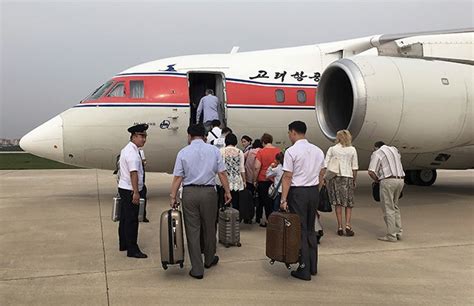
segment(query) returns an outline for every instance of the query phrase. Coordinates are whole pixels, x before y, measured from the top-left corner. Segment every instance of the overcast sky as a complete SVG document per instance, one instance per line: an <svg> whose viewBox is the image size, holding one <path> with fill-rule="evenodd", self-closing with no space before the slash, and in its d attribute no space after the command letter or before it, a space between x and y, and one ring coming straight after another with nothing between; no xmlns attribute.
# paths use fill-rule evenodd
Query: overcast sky
<svg viewBox="0 0 474 306"><path fill-rule="evenodd" d="M210 53L227 53L235 46L240 46L240 51L285 47L333 41L378 34L463 28L473 27L473 5L471 1L291 1L125 1L9 1L1 0L1 55L0 138L19 138L35 127L74 105L111 76L129 67L156 59L180 55Z"/></svg>

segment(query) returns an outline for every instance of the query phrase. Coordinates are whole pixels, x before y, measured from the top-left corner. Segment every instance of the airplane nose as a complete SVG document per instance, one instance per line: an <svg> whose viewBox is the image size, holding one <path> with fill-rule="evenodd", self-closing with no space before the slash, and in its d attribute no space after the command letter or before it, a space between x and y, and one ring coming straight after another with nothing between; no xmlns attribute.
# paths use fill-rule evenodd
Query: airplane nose
<svg viewBox="0 0 474 306"><path fill-rule="evenodd" d="M64 162L63 139L63 121L59 115L34 129L20 139L20 147L25 151L33 154L42 157L62 162Z"/></svg>

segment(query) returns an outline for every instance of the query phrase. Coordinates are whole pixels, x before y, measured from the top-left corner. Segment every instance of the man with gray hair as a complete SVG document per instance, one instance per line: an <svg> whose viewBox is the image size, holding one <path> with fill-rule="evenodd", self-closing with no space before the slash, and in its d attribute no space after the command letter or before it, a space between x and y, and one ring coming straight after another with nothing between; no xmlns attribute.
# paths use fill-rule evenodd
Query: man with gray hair
<svg viewBox="0 0 474 306"><path fill-rule="evenodd" d="M401 240L402 234L401 214L398 205L399 198L404 186L404 173L400 154L396 147L386 145L381 141L377 141L374 145L375 150L372 154L368 170L369 175L376 183L380 183L380 198L385 221L387 228L387 234L377 239L388 242L397 242L397 240Z"/></svg>
<svg viewBox="0 0 474 306"><path fill-rule="evenodd" d="M202 117L204 126L206 130L206 133L210 131L212 127L212 120L219 120L219 113L220 109L219 102L218 98L214 95L214 91L211 89L206 89L206 94L200 101L197 110L196 124L200 124L201 115Z"/></svg>

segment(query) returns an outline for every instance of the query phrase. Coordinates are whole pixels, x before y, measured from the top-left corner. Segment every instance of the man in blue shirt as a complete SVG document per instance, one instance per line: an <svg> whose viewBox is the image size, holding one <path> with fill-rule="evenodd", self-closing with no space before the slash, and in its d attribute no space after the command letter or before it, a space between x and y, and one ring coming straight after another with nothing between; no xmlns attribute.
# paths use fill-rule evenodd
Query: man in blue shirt
<svg viewBox="0 0 474 306"><path fill-rule="evenodd" d="M196 115L197 114L196 123L199 124L202 115L204 127L207 133L211 129L213 120L219 120L220 107L218 98L214 95L214 91L211 89L206 89L206 95L200 100Z"/></svg>
<svg viewBox="0 0 474 306"><path fill-rule="evenodd" d="M171 188L170 199L172 208L177 206L176 196L181 183L184 187L182 196L184 219L188 247L192 268L189 275L197 279L202 279L204 274L204 268L210 268L218 263L219 258L216 254L216 237L217 195L215 185L215 177L217 173L225 191L225 200L228 204L232 199L226 174L226 168L219 150L215 146L204 143L205 131L203 125L191 125L188 129L188 145L178 153L173 173L174 177ZM201 252L200 233L202 231L204 246L204 267Z"/></svg>

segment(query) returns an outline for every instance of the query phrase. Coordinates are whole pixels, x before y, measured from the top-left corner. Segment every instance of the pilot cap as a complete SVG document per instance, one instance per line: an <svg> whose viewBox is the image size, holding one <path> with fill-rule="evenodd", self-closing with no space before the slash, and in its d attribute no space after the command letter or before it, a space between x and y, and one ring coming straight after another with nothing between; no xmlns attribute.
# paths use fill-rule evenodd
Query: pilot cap
<svg viewBox="0 0 474 306"><path fill-rule="evenodd" d="M137 133L141 133L145 132L148 128L149 127L148 124L137 124L139 125L135 125L129 128L128 127L128 132L132 134Z"/></svg>

